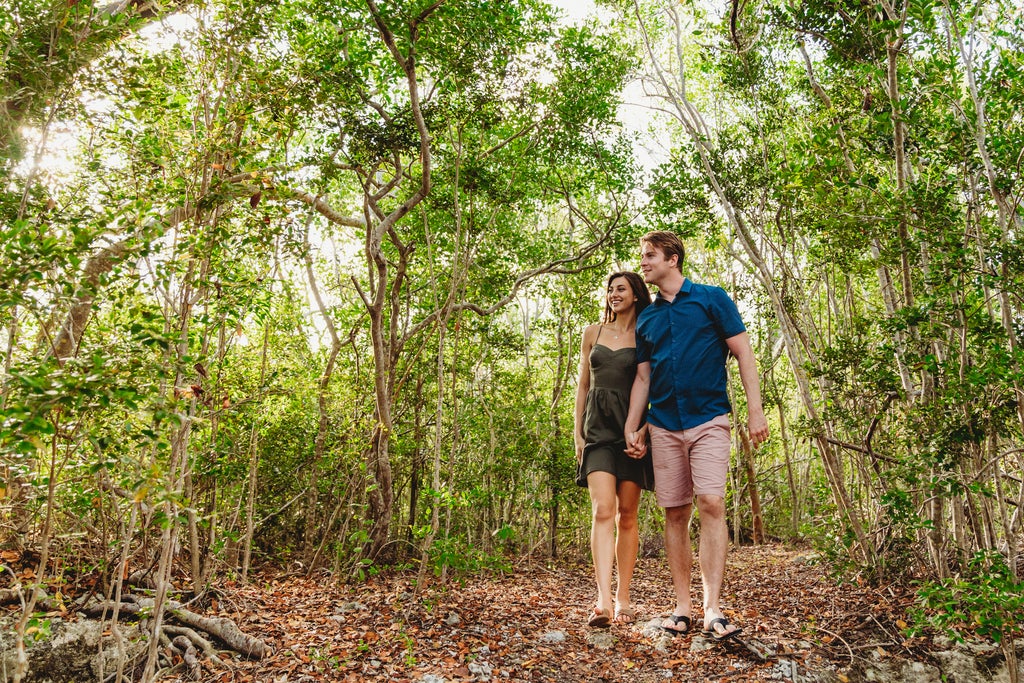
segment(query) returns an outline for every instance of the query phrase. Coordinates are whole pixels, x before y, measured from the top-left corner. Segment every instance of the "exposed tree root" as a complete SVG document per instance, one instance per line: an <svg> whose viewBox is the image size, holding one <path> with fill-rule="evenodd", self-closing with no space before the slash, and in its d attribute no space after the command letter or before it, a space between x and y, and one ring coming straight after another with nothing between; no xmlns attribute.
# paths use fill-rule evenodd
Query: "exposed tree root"
<svg viewBox="0 0 1024 683"><path fill-rule="evenodd" d="M205 617L185 609L183 605L174 601L168 601L167 610L176 620L185 625L202 630L218 638L237 652L251 659L261 659L270 654L270 648L260 639L242 632L234 621L224 618L217 618Z"/></svg>
<svg viewBox="0 0 1024 683"><path fill-rule="evenodd" d="M178 635L172 641L173 648L181 654L187 671L187 675L190 680L200 680L202 669L197 655L197 651L191 640L186 635Z"/></svg>
<svg viewBox="0 0 1024 683"><path fill-rule="evenodd" d="M192 628L169 625L164 625L162 630L169 635L175 637L173 642L176 642L178 638L185 637L194 645L199 648L208 659L211 664L221 668L228 668L228 665L220 658L220 654L211 641L205 638Z"/></svg>
<svg viewBox="0 0 1024 683"><path fill-rule="evenodd" d="M262 659L271 654L271 648L259 638L244 633L235 622L225 618L203 616L188 609L181 603L169 600L166 604L165 619L159 637L164 646L181 656L185 675L192 680L202 679L202 656L209 665L221 668L230 668L210 637L225 644L232 650L249 659ZM89 619L108 619L113 615L116 606L119 620L138 620L150 615L154 607L154 599L126 594L119 603L108 601L92 601L84 605L65 605L44 597L36 604L40 609L58 612L71 611ZM16 604L23 601L22 591L17 588L0 590L0 604Z"/></svg>

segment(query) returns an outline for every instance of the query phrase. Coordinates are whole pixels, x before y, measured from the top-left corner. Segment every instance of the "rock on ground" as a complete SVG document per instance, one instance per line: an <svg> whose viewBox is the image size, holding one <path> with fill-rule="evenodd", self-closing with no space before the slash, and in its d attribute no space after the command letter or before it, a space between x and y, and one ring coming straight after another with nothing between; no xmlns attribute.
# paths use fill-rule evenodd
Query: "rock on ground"
<svg viewBox="0 0 1024 683"><path fill-rule="evenodd" d="M26 643L26 649L29 665L25 683L80 683L98 680L101 670L107 675L116 670L118 658L117 648L109 631L109 624L88 620L70 622L54 617L48 623L49 637L36 639ZM0 631L0 683L11 681L17 664L17 656L13 623L4 623ZM121 629L126 646L126 657L131 660L146 648L146 642L135 625L122 625ZM103 642L103 653L98 654L101 638Z"/></svg>

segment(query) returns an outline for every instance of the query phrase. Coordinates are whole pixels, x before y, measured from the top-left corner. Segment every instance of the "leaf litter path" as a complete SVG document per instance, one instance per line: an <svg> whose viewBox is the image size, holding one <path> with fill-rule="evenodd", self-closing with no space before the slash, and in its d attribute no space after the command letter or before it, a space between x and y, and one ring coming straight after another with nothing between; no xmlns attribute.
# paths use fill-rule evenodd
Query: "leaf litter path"
<svg viewBox="0 0 1024 683"><path fill-rule="evenodd" d="M776 546L734 548L730 551L723 605L730 619L743 627L746 644L716 644L697 634L671 639L653 627L672 605L670 576L663 558L640 558L632 591L638 618L634 625L615 625L609 630L588 629L584 623L595 594L590 564L525 560L508 576L472 576L413 592L414 573L379 576L365 583L342 586L328 577L254 580L249 586L229 585L219 589L220 598L212 607L273 646L276 653L260 662L238 662L231 671L213 670L207 680L294 683L329 681L498 681L529 682L794 680L847 680L843 671L866 653L922 659L914 643L900 635L913 596L897 587L873 588L830 578L826 568L807 561L807 553ZM699 616L699 574L695 570L693 594Z"/></svg>

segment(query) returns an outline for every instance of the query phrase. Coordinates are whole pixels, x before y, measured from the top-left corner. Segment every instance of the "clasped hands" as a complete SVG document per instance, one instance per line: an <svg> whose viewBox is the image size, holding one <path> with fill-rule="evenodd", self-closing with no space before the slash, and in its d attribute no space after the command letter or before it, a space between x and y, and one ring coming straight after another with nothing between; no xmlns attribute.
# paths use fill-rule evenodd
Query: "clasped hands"
<svg viewBox="0 0 1024 683"><path fill-rule="evenodd" d="M625 453L630 457L636 459L641 459L647 454L647 434L648 428L645 422L637 431L626 431L626 446Z"/></svg>
<svg viewBox="0 0 1024 683"><path fill-rule="evenodd" d="M637 459L643 458L646 454L648 449L647 440L648 427L646 423L637 430L626 432L626 447L625 451L628 456ZM755 449L769 437L769 429L763 413L758 413L752 416L748 424L748 433Z"/></svg>

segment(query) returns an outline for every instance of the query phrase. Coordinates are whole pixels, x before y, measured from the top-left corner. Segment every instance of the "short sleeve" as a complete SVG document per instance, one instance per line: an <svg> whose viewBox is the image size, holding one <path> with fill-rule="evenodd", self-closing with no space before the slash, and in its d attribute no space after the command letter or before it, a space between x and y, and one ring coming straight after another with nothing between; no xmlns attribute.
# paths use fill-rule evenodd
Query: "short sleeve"
<svg viewBox="0 0 1024 683"><path fill-rule="evenodd" d="M649 329L649 325L642 324L644 320L642 317L637 323L635 330L636 352L636 357L637 363L649 363L651 360L652 346L647 335L644 333L646 329Z"/></svg>
<svg viewBox="0 0 1024 683"><path fill-rule="evenodd" d="M746 329L735 303L725 290L720 287L711 287L710 307L714 324L722 339L728 339L747 330Z"/></svg>

